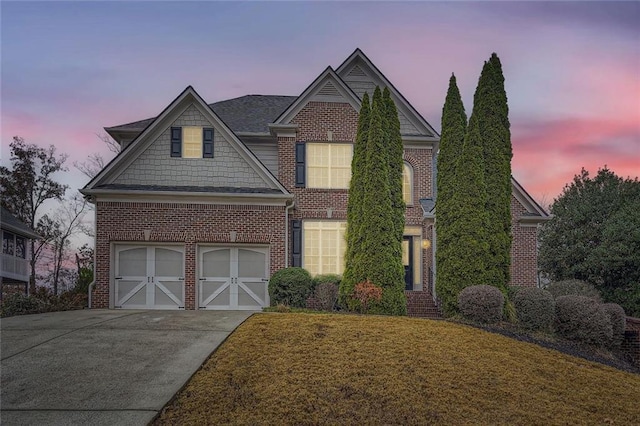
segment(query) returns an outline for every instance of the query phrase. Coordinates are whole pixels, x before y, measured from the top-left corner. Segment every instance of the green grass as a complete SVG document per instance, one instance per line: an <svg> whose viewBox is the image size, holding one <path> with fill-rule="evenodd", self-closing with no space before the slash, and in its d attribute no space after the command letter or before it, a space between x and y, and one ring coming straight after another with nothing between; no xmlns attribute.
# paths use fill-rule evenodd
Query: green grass
<svg viewBox="0 0 640 426"><path fill-rule="evenodd" d="M255 315L238 328L194 376L190 382L165 409L155 424L470 424L635 424L640 418L640 376L622 371L460 324L398 317L266 313Z"/></svg>

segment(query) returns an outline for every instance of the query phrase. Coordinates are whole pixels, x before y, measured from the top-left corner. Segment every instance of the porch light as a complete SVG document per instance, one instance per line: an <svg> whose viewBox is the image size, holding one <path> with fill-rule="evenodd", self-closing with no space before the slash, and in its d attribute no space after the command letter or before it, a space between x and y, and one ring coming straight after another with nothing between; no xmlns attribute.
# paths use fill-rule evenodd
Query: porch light
<svg viewBox="0 0 640 426"><path fill-rule="evenodd" d="M425 250L430 248L431 246L431 241L428 239L423 239L421 243L422 244L422 248L425 249Z"/></svg>

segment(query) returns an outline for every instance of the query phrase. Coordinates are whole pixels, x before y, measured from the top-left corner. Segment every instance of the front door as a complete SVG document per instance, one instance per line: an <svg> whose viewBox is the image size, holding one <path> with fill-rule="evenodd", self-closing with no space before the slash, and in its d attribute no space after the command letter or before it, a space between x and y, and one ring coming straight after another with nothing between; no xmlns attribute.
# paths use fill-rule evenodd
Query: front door
<svg viewBox="0 0 640 426"><path fill-rule="evenodd" d="M405 290L413 290L414 279L413 274L413 237L409 236L404 236L402 243L402 257L404 269L405 285Z"/></svg>

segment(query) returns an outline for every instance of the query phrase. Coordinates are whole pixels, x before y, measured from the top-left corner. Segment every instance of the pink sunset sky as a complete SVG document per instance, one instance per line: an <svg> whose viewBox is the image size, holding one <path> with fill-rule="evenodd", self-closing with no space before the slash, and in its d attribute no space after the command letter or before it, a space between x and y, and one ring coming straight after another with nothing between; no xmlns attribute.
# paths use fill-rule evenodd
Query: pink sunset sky
<svg viewBox="0 0 640 426"><path fill-rule="evenodd" d="M623 177L640 175L640 2L305 2L1 2L1 110L2 164L9 164L9 144L15 134L41 146L55 145L60 153L69 154L69 172L58 177L73 189L82 188L88 179L72 167L73 161L82 161L93 152L110 155L96 135L102 128L158 115L187 85L192 85L209 103L249 94L299 95L328 65L336 67L358 46L438 132L450 73L455 72L468 115L472 107L473 93L484 61L495 51L502 59L509 101L513 151L513 174L535 199L548 205L583 166L593 174L604 165Z"/></svg>

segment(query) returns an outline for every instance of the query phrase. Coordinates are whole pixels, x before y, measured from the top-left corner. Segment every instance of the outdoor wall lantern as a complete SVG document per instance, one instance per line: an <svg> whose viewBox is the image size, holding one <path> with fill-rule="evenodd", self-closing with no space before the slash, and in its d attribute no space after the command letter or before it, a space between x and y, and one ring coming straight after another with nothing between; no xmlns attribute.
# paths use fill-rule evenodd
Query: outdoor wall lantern
<svg viewBox="0 0 640 426"><path fill-rule="evenodd" d="M422 248L425 249L425 250L430 248L431 246L431 241L428 239L423 239L422 242Z"/></svg>

